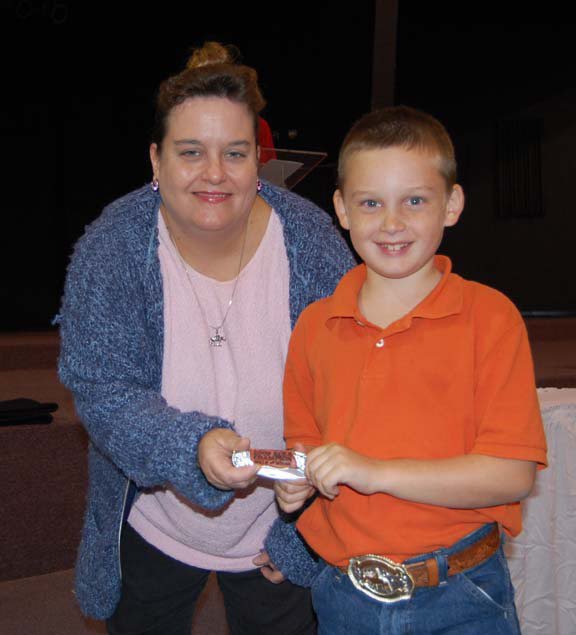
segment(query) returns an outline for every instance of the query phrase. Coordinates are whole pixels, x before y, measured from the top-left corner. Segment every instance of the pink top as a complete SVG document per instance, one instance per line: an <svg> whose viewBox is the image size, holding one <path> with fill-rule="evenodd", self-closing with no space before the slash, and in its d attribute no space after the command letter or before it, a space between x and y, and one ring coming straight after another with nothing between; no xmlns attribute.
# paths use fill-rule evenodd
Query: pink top
<svg viewBox="0 0 576 635"><path fill-rule="evenodd" d="M289 313L289 267L280 219L272 211L266 232L256 253L240 274L233 302L223 329L227 341L219 348L210 346L208 326L222 323L235 281L220 282L202 275L187 265L188 278L162 217L159 213L159 255L164 287L164 324L165 332L162 383L162 393L168 404L184 411L195 410L222 417L234 422L239 433L250 438L254 448L283 448L282 379L291 329ZM206 512L194 506L171 488L140 494L130 513L129 522L148 542L175 559L206 570L240 571L254 568L252 560L260 551L269 528L277 514L271 482L260 478L254 487L238 493L228 506L218 512Z"/></svg>

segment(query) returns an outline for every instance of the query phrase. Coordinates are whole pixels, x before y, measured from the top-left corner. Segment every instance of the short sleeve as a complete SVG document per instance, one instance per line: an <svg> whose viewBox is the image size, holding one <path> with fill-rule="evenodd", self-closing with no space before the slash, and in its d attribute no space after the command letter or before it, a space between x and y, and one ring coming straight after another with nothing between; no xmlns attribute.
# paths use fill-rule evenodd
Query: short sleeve
<svg viewBox="0 0 576 635"><path fill-rule="evenodd" d="M516 309L498 335L491 338L489 347L477 351L478 356L475 393L477 432L472 453L537 462L540 468L546 466L546 442L535 385L533 363L526 328Z"/></svg>

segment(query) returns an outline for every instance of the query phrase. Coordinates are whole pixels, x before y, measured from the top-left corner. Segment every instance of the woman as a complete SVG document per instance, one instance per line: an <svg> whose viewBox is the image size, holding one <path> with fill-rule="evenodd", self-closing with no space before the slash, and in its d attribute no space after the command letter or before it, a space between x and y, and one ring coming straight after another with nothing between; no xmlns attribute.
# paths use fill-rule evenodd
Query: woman
<svg viewBox="0 0 576 635"><path fill-rule="evenodd" d="M288 338L300 311L312 301L329 293L354 260L328 217L312 204L289 192L258 182L257 115L264 105L253 69L228 63L213 63L193 57L187 69L162 83L158 96L156 122L150 152L153 174L152 183L110 204L78 242L68 273L61 314L60 378L74 393L78 412L90 436L90 487L76 574L76 593L83 612L98 619L107 619L109 633L189 634L194 605L210 571L217 571L232 633L307 633L315 630L307 592L286 582L275 586L256 569L268 561L259 551L277 514L271 486L255 477L255 468L232 468L231 451L253 447L282 447L281 383ZM269 565L265 576L277 581L282 576Z"/></svg>

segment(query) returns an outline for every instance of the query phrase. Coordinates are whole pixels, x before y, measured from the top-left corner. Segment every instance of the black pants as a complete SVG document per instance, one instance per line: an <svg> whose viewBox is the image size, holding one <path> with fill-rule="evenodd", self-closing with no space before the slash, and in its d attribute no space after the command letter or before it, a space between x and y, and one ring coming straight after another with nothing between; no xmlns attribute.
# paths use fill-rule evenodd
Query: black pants
<svg viewBox="0 0 576 635"><path fill-rule="evenodd" d="M115 612L107 622L108 634L113 635L190 635L193 614L196 603L208 579L209 571L189 566L166 555L145 541L127 522L122 533L121 551L122 579L121 598ZM316 622L311 603L309 590L292 584L288 581L275 585L264 578L259 570L237 573L221 572L217 574L218 582L223 595L231 635L314 635L316 631Z"/></svg>

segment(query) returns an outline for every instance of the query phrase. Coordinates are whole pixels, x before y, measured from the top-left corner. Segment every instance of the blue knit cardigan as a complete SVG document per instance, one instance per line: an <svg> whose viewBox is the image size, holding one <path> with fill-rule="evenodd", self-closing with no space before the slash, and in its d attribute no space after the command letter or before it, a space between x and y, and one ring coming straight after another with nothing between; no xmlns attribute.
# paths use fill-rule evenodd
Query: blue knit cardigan
<svg viewBox="0 0 576 635"><path fill-rule="evenodd" d="M163 291L159 259L157 222L160 197L146 185L107 206L100 217L89 226L77 244L69 267L59 321L62 345L59 363L60 380L73 392L77 411L89 434L89 492L76 570L76 593L82 612L100 620L112 615L120 596L121 569L119 555L119 535L136 490L170 484L195 504L212 511L228 503L233 493L216 489L208 483L198 466L197 449L200 438L209 430L220 427L233 428L231 422L199 412L182 412L168 405L161 395L163 348ZM329 217L313 204L288 191L265 184L260 195L273 207L281 220L290 270L290 313L292 328L302 310L311 302L330 294L343 274L354 265L353 257ZM313 574L312 563L292 527L278 520L265 543L274 562L292 580L305 585Z"/></svg>

